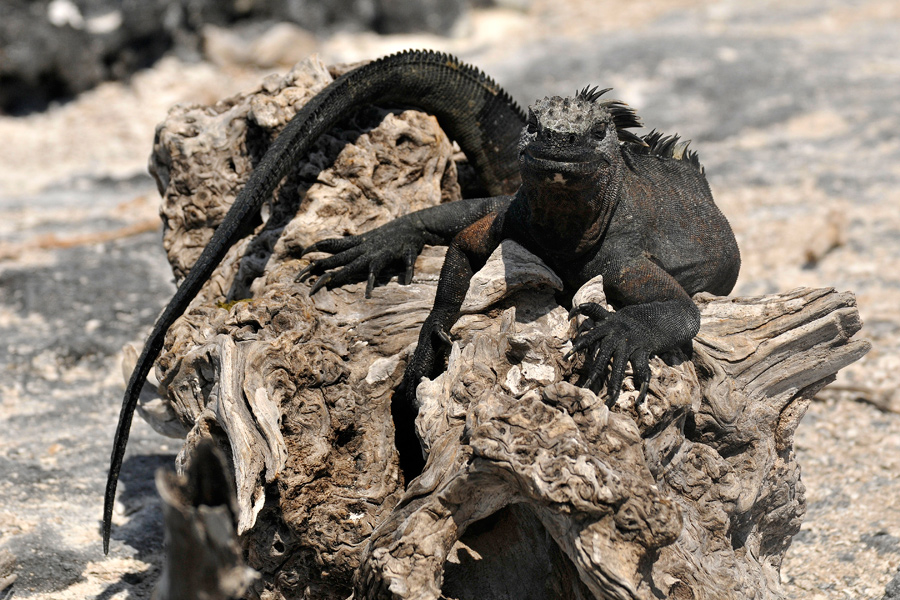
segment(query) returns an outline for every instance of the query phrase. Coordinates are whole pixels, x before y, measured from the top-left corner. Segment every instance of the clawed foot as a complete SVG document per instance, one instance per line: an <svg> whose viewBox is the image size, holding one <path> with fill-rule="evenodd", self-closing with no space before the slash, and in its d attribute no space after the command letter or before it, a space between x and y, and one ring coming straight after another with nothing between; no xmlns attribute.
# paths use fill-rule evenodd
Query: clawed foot
<svg viewBox="0 0 900 600"><path fill-rule="evenodd" d="M388 232L378 229L368 233L340 238L331 238L319 241L305 248L298 256L301 257L312 252L327 252L334 256L314 260L297 274L295 281L303 281L312 275L321 275L309 290L311 296L323 287L333 287L367 278L365 297L370 298L376 281L383 270L392 263L402 263L405 267L405 272L400 281L405 285L409 284L413 279L415 262L425 243L422 235L413 230L396 231L394 226L394 231Z"/></svg>
<svg viewBox="0 0 900 600"><path fill-rule="evenodd" d="M650 350L645 345L650 336L644 325L620 313L612 313L597 303L585 303L573 308L569 315L570 320L579 314L585 315L593 320L595 324L591 327L581 329L574 338L572 349L564 356L566 360L576 353L585 352L588 375L582 386L597 393L602 385L607 366L611 364L611 370L606 382L609 406L614 404L618 398L625 376L626 363L631 362L635 384L640 384L640 391L636 402L641 403L647 395L651 373L649 365Z"/></svg>
<svg viewBox="0 0 900 600"><path fill-rule="evenodd" d="M416 388L423 377L431 377L433 373L439 355L453 344L447 330L452 323L452 319L433 312L425 321L420 332L417 346L406 368L401 386L405 390L407 403L411 406L415 406L416 398Z"/></svg>
<svg viewBox="0 0 900 600"><path fill-rule="evenodd" d="M419 475L424 468L425 462L418 436L415 430L415 422L418 412L416 390L423 376L432 376L436 359L443 346L452 345L451 341L440 318L432 315L424 322L416 350L408 363L403 378L392 399L392 414L395 426L395 443L399 454L401 470L407 483Z"/></svg>

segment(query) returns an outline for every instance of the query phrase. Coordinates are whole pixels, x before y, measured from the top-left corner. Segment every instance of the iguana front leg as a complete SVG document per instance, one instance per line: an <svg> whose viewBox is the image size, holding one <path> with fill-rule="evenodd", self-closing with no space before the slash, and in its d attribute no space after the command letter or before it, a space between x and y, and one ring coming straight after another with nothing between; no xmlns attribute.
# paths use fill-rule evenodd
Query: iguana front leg
<svg viewBox="0 0 900 600"><path fill-rule="evenodd" d="M615 403L621 390L627 363L631 362L636 385L641 385L637 402L641 402L646 395L651 375L649 365L650 356L677 348L693 339L700 327L700 311L679 283L659 265L644 255L634 259L605 261L604 287L608 297L620 308L613 314L597 303L587 303L574 307L570 315L583 314L594 320L594 325L576 334L570 354L587 351L588 374L583 386L592 389L602 383L607 367L612 366L606 384L609 404Z"/></svg>
<svg viewBox="0 0 900 600"><path fill-rule="evenodd" d="M362 235L319 241L304 249L303 254L314 251L335 252L334 256L314 261L297 275L298 280L311 274L325 272L309 291L312 295L324 286L337 286L368 275L366 297L370 295L379 272L390 263L402 261L407 268L401 283L408 284L412 278L414 262L425 243L449 245L437 287L435 303L421 330L417 347L407 367L402 381L392 399L392 413L395 425L395 442L400 455L401 468L408 480L418 475L424 467L421 447L415 434L415 419L417 415L416 388L423 375L431 376L440 348L448 339L447 332L456 320L474 271L481 267L499 242L491 231L499 213L504 213L513 198L501 196L488 198L465 200L421 210L404 216Z"/></svg>
<svg viewBox="0 0 900 600"><path fill-rule="evenodd" d="M449 343L449 330L456 321L474 273L481 268L502 240L501 231L504 211L489 213L463 230L451 241L442 267L432 310L423 324L416 349L407 366L400 389L404 391L405 401L413 413L417 412L415 390L423 376L431 377L434 373L435 363L441 348Z"/></svg>
<svg viewBox="0 0 900 600"><path fill-rule="evenodd" d="M401 467L408 481L424 470L422 450L415 432L415 420L418 414L418 405L416 401L416 389L423 376L433 376L441 348L450 343L448 332L457 319L474 273L482 267L501 240L499 229L503 211L490 213L467 227L454 237L450 244L442 267L432 310L421 328L416 349L407 364L403 379L392 399L392 414L395 426L395 443L399 453Z"/></svg>
<svg viewBox="0 0 900 600"><path fill-rule="evenodd" d="M400 217L382 226L363 234L339 238L331 238L319 241L303 249L299 256L314 252L333 253L330 257L314 260L296 275L298 282L313 274L322 274L310 290L311 295L323 287L334 287L367 278L366 297L370 297L376 281L382 270L391 264L402 263L406 269L400 283L409 284L413 278L415 261L425 245L448 245L457 234L489 213L505 209L512 199L507 196L461 200L424 209Z"/></svg>

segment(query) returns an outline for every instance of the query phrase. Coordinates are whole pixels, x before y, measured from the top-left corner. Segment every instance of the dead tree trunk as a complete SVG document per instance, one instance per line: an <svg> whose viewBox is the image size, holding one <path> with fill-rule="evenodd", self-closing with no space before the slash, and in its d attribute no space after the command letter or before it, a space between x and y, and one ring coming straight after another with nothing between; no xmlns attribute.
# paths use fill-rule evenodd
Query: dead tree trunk
<svg viewBox="0 0 900 600"><path fill-rule="evenodd" d="M247 562L262 575L247 597L366 598L710 598L778 598L780 562L804 514L804 494L792 448L793 433L813 395L868 349L867 342L850 339L861 326L852 294L806 289L760 298L695 297L704 319L690 356L675 353L652 360L653 379L647 400L637 405L631 380L615 405L576 385L580 364L563 361L574 327L554 296L562 283L541 261L510 241L503 244L473 282L463 315L452 331L455 341L445 373L420 386L417 430L428 459L425 471L405 488L393 443L390 399L432 301L442 252L432 249L419 259L413 285L385 284L365 300L362 283L308 296L309 285L293 283L304 264L291 254L317 238L367 230L405 211L460 197L453 147L431 118L411 111L398 114L372 109L332 136L289 176L255 234L236 246L190 311L171 331L157 367L164 404L147 404L147 414L169 433L180 422L187 437L180 461L202 440L212 436L228 453L237 487L237 531ZM261 91L206 107L179 107L159 129L151 165L164 197L165 243L177 275L187 270L273 134L331 77L325 66L308 60L283 79L267 80ZM601 281L591 281L575 297L603 302Z"/></svg>
<svg viewBox="0 0 900 600"><path fill-rule="evenodd" d="M256 577L256 572L244 564L240 547L235 532L235 501L231 477L219 452L211 441L207 440L194 447L186 477L161 469L156 473L157 488L162 497L166 536L166 560L152 600L229 600L242 597Z"/></svg>

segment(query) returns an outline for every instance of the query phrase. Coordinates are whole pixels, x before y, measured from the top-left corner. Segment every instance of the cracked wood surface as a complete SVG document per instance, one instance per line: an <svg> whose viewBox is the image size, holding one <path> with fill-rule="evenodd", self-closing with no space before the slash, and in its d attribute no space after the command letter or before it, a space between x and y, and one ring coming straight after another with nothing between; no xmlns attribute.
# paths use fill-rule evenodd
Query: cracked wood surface
<svg viewBox="0 0 900 600"><path fill-rule="evenodd" d="M793 433L812 396L842 367L864 355L868 343L849 339L861 327L852 294L807 289L756 298L697 297L704 319L690 358L678 352L652 359L653 379L647 401L637 406L630 380L615 406L576 386L579 364L561 361L574 328L553 293L559 282L540 261L510 242L499 248L470 292L445 374L420 386L418 432L429 457L425 472L405 489L394 448L389 399L433 297L441 251L429 251L418 260L416 281L408 287L389 282L365 301L360 283L308 297L309 285L292 282L303 264L290 254L318 237L366 230L404 211L459 197L453 148L431 118L412 112L367 111L368 124L322 141L320 151L286 180L256 234L236 246L190 312L172 330L157 367L170 410L188 433L181 463L201 440L211 436L228 452L237 484L237 529L249 564L263 576L248 592L253 597L345 598L354 586L358 598L526 597L641 598L777 598L780 562L806 506L792 446ZM252 165L250 136L260 143L294 113L305 88L314 89L330 76L323 66L308 61L282 80L269 80L257 96L232 99L211 109L176 108L159 131L153 162L166 203L168 252L178 274L186 269ZM575 296L602 302L602 287L594 280ZM263 96L273 119L247 117ZM223 164L236 175L218 178Z"/></svg>

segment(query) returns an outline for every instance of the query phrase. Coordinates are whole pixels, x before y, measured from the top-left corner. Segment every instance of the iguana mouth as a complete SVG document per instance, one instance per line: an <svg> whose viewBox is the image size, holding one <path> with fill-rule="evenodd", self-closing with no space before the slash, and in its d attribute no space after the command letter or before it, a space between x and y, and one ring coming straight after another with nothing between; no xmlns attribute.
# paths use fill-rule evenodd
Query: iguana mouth
<svg viewBox="0 0 900 600"><path fill-rule="evenodd" d="M580 175L590 175L608 166L611 162L604 157L594 155L587 159L557 159L534 156L530 151L526 150L522 152L523 168L532 171L541 171L549 173L554 173Z"/></svg>

